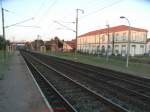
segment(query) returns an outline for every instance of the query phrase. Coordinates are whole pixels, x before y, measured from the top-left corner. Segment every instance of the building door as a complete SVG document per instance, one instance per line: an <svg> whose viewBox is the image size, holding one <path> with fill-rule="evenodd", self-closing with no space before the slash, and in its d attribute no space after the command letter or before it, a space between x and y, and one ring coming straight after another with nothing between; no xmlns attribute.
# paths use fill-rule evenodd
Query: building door
<svg viewBox="0 0 150 112"><path fill-rule="evenodd" d="M119 45L115 45L115 55L116 57L119 53Z"/></svg>
<svg viewBox="0 0 150 112"><path fill-rule="evenodd" d="M140 45L141 56L142 55L144 54L144 45Z"/></svg>
<svg viewBox="0 0 150 112"><path fill-rule="evenodd" d="M122 45L121 54L122 56L126 56L126 45Z"/></svg>
<svg viewBox="0 0 150 112"><path fill-rule="evenodd" d="M102 50L101 51L102 55L105 55L105 46L102 46Z"/></svg>
<svg viewBox="0 0 150 112"><path fill-rule="evenodd" d="M130 51L131 55L131 56L135 56L136 51L135 53L136 49L136 45L132 45L131 48L131 53Z"/></svg>

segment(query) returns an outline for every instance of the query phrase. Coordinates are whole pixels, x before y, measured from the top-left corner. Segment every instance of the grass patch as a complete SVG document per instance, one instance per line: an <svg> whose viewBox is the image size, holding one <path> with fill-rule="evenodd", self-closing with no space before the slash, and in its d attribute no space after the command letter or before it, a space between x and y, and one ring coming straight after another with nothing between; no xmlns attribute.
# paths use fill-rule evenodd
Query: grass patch
<svg viewBox="0 0 150 112"><path fill-rule="evenodd" d="M6 55L4 59L4 51L0 51L0 79L1 81L4 77L5 73L8 68L9 64L9 61L13 53L10 53L6 52Z"/></svg>
<svg viewBox="0 0 150 112"><path fill-rule="evenodd" d="M149 61L150 63L150 56L143 56L139 57L133 57L133 59L141 60L144 61L142 60L146 61Z"/></svg>
<svg viewBox="0 0 150 112"><path fill-rule="evenodd" d="M106 57L98 56L96 56L82 55L78 53L75 57L74 53L51 53L49 52L46 54L56 56L62 58L71 60L84 63L93 65L102 67L112 69L114 70L123 72L132 74L134 75L150 77L150 64L139 63L137 62L129 61L129 66L130 67L126 68L126 59L120 58L113 57L109 58L108 62L106 59ZM148 59L149 61L150 57L146 57L147 61Z"/></svg>

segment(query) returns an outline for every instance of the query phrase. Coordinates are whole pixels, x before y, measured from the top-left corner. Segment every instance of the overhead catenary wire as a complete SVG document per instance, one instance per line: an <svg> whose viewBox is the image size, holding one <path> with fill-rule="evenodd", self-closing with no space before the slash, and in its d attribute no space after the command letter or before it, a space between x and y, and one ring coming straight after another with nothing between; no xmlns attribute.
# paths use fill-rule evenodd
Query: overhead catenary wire
<svg viewBox="0 0 150 112"><path fill-rule="evenodd" d="M46 18L43 16L45 15L49 12L47 11L51 11L49 10L56 4L58 0L54 0L52 3L47 9L41 16L37 23L38 24L39 24L45 20ZM43 19L43 17L44 17L44 18Z"/></svg>
<svg viewBox="0 0 150 112"><path fill-rule="evenodd" d="M21 25L14 25L17 27L26 27L37 28L41 28L38 26L33 26Z"/></svg>
<svg viewBox="0 0 150 112"><path fill-rule="evenodd" d="M41 4L37 10L37 13L34 16L35 17L35 20L37 20L37 21L35 21L35 23L34 26L38 26L41 30L40 31L43 31L43 29L42 26L40 25L45 20L45 17L44 16L48 13L48 11L50 11L51 8L57 3L58 0L55 0L52 2L52 0L48 0L49 2L46 2L46 0L44 0L43 2L41 2ZM39 11L44 8L46 10L39 15ZM48 8L45 8L45 2L46 4L50 4ZM51 2L52 2L52 3ZM44 17L44 18L43 17Z"/></svg>
<svg viewBox="0 0 150 112"><path fill-rule="evenodd" d="M34 15L35 18L38 16L40 11L41 11L44 6L46 2L46 0L43 0L40 5L35 14Z"/></svg>
<svg viewBox="0 0 150 112"><path fill-rule="evenodd" d="M89 13L84 16L83 16L79 19L83 19L94 14L99 12L105 9L109 8L122 2L124 0L119 0L115 1L113 3L111 2L110 4L106 5L103 7L97 10L93 11ZM61 20L61 22L66 23L76 23L74 22L65 22ZM105 2L107 0L102 0L101 3ZM60 23L60 22L59 21L59 23ZM62 26L62 25L61 24L61 26ZM64 27L64 26L63 25L63 27Z"/></svg>
<svg viewBox="0 0 150 112"><path fill-rule="evenodd" d="M23 23L27 22L34 19L33 17L28 19L27 19L16 23L11 25L5 26L5 28L9 28L9 27L17 25Z"/></svg>
<svg viewBox="0 0 150 112"><path fill-rule="evenodd" d="M93 1L93 0L89 0L85 2L89 4L84 5L85 7L82 7L82 9L86 10L90 8L90 9L94 7L97 5L99 6L100 4L105 4L105 2L109 2L109 0L98 0L98 1L97 0ZM68 15L72 14L72 12L71 12L68 14L67 12L65 15L62 17L61 18L65 18L65 17L68 17ZM61 22L63 22L63 23L73 23L74 20L71 21L70 22L66 22L60 19L59 19ZM87 13L88 16L89 14L92 13L91 11L90 13ZM92 3L94 3L94 5ZM107 5L105 5L106 7ZM93 12L95 12L93 11ZM112 1L112 0L111 0ZM100 3L99 2L100 2ZM98 9L99 10L99 9ZM87 11L86 11L87 12ZM84 17L84 16L83 17Z"/></svg>
<svg viewBox="0 0 150 112"><path fill-rule="evenodd" d="M99 9L91 12L86 15L81 17L80 19L83 19L87 17L95 14L101 12L99 11L103 11L103 10L111 7L120 3L124 1L125 0L118 0L114 2Z"/></svg>
<svg viewBox="0 0 150 112"><path fill-rule="evenodd" d="M57 21L52 21L55 23L60 24L58 25L62 26L68 30L70 30L74 32L76 32L76 31L72 29L65 25L64 25Z"/></svg>

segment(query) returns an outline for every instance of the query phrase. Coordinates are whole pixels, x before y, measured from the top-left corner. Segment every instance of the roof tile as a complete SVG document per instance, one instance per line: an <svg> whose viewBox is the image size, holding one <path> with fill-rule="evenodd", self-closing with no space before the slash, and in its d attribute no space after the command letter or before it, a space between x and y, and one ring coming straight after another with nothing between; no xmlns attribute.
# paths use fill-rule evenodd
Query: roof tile
<svg viewBox="0 0 150 112"><path fill-rule="evenodd" d="M101 29L89 32L79 36L80 37L94 35L107 33L108 29L106 27L105 29ZM109 30L110 34L111 32L115 32L128 30L129 27L125 25L118 25L120 26L110 27ZM143 32L148 32L148 30L139 28L131 27L131 30Z"/></svg>

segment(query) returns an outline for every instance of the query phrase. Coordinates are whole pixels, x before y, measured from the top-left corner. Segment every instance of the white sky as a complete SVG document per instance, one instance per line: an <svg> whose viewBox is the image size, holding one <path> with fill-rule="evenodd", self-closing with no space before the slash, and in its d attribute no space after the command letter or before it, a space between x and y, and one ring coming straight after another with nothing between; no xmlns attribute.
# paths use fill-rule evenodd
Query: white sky
<svg viewBox="0 0 150 112"><path fill-rule="evenodd" d="M85 13L84 14L80 13L79 14L79 35L90 31L102 28L105 28L109 22L110 26L120 25L125 24L123 25L128 25L127 21L118 17L123 16L124 16L128 18L131 22L131 26L136 27L142 28L146 29L150 31L150 21L149 23L150 17L150 0L3 0L3 7L8 10L9 10L9 12L5 12L5 26L9 25L34 17L35 19L18 25L31 26L38 26L41 28L29 27L20 27L16 26L10 27L6 29L6 38L12 40L14 39L19 41L24 40L33 40L37 38L37 35L40 35L43 40L50 40L52 37L57 36L62 39L69 40L75 38L75 34L72 30L67 30L63 27L53 22L53 20L58 21L62 24L67 26L72 29L75 30L75 24L69 23L75 21L76 12L74 11L78 8L83 9ZM0 34L2 34L2 29L0 29ZM0 24L1 26L1 21Z"/></svg>

